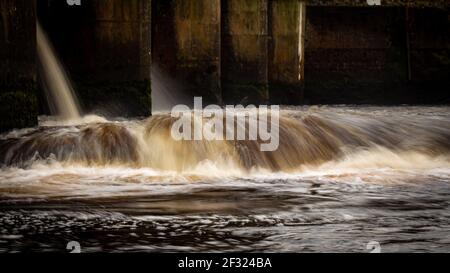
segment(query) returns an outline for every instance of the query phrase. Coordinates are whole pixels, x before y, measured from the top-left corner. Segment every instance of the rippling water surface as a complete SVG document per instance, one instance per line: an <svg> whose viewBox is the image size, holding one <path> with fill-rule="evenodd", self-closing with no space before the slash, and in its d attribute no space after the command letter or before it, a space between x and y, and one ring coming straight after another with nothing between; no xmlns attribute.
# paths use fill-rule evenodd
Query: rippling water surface
<svg viewBox="0 0 450 273"><path fill-rule="evenodd" d="M450 107L311 107L284 109L282 116L288 119L281 122L280 153L260 154L247 143L186 144L175 149L176 144L156 138L164 133L167 128L164 115L141 121L108 121L95 119L88 124L57 124L43 120L41 127L11 132L0 137L0 156L3 166L0 172L0 252L65 252L68 241L79 241L83 252L186 252L191 251L214 252L218 251L281 252L366 252L369 241L379 241L383 252L450 252Z"/></svg>

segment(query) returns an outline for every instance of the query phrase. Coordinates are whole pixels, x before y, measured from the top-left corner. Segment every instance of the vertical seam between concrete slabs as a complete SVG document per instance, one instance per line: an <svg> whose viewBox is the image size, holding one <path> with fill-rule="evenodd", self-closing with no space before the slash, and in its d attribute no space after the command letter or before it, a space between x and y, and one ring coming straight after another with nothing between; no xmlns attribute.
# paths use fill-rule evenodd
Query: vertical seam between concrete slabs
<svg viewBox="0 0 450 273"><path fill-rule="evenodd" d="M299 68L298 80L302 80L301 70L302 62L302 47L303 49L302 40L302 32L303 13L302 15L303 10L303 6L302 2L298 1L299 9L299 13L298 20L299 20L298 25L298 56L299 64L298 62Z"/></svg>
<svg viewBox="0 0 450 273"><path fill-rule="evenodd" d="M299 37L301 45L300 57L300 61L299 65L300 71L299 70L300 75L299 77L301 81L300 84L304 83L305 81L305 60L306 42L306 38L305 40L306 34L306 19L307 7L306 2L302 1L301 3L300 1L300 12L301 16L300 29L300 37Z"/></svg>

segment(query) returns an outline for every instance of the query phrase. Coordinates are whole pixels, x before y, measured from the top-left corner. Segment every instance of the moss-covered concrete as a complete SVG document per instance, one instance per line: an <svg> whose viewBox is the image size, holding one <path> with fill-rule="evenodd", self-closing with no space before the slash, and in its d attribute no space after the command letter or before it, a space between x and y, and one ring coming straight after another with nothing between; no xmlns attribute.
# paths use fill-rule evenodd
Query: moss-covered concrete
<svg viewBox="0 0 450 273"><path fill-rule="evenodd" d="M43 24L72 79L84 109L111 116L145 116L150 113L151 101L150 67L152 59L172 77L180 82L187 94L203 96L207 103L255 104L267 103L298 104L304 98L304 103L444 103L450 101L446 92L449 82L450 66L449 1L382 1L382 7L367 7L367 1L332 0L328 1L266 0L100 0L84 1L81 7L69 7L63 0L38 1L38 8ZM0 109L3 116L0 130L36 125L35 0L2 0L0 4L0 103L5 106ZM301 17L300 2L307 2L306 17ZM306 29L302 30L302 21L306 19ZM151 23L151 14L157 15ZM150 33L154 34L152 46ZM306 35L304 45L302 34ZM156 10L151 11L152 3Z"/></svg>
<svg viewBox="0 0 450 273"><path fill-rule="evenodd" d="M447 91L449 84L449 73L448 56L450 44L450 24L448 20L448 10L433 8L424 9L399 7L370 8L352 7L316 7L308 7L305 58L305 103L316 104L344 103L349 104L435 104L448 103L450 99Z"/></svg>
<svg viewBox="0 0 450 273"><path fill-rule="evenodd" d="M2 132L16 128L31 127L37 125L36 78L37 71L36 64L36 2L33 0L2 0L0 3L0 132Z"/></svg>
<svg viewBox="0 0 450 273"><path fill-rule="evenodd" d="M269 2L269 7L270 21L269 28L270 32L269 51L269 65L268 70L269 84L270 102L278 104L298 104L302 102L303 92L302 84L304 80L303 66L304 54L305 8L302 1L296 0L275 0Z"/></svg>
<svg viewBox="0 0 450 273"><path fill-rule="evenodd" d="M223 89L227 92L224 98L224 103L232 105L240 104L243 105L247 105L252 104L257 105L264 104L268 104L270 100L269 95L268 84L250 83L235 84L229 83L222 83Z"/></svg>
<svg viewBox="0 0 450 273"><path fill-rule="evenodd" d="M143 81L117 82L101 82L80 84L79 80L76 88L79 95L82 98L81 103L82 107L85 112L91 112L106 116L134 117L139 116L145 117L151 115L151 108L148 106L151 105L151 84L149 80ZM103 103L98 103L100 101Z"/></svg>
<svg viewBox="0 0 450 273"><path fill-rule="evenodd" d="M220 24L220 0L153 0L153 62L161 71L178 84L179 88L178 92L190 96L202 96L205 102L212 103L221 103L220 72L221 53Z"/></svg>
<svg viewBox="0 0 450 273"><path fill-rule="evenodd" d="M269 97L268 90L268 0L231 0L222 2L222 92L225 103L233 103L245 101L252 104L258 104L262 102L267 102Z"/></svg>
<svg viewBox="0 0 450 273"><path fill-rule="evenodd" d="M11 91L2 91L0 94L0 118L0 132L3 132L14 129L33 127L37 125L38 119L37 102L35 92L36 90L23 91L17 90Z"/></svg>
<svg viewBox="0 0 450 273"><path fill-rule="evenodd" d="M381 6L388 7L404 7L404 6L421 8L430 7L436 7L445 8L450 7L450 2L447 0L381 0ZM358 7L365 7L369 6L368 1L366 0L304 0L305 3L310 6L337 6Z"/></svg>

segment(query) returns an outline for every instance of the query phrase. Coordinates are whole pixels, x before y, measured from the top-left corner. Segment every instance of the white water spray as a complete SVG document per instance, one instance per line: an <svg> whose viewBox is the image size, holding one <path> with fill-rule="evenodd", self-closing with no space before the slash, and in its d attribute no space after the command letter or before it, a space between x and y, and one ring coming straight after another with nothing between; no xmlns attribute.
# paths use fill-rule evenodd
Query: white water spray
<svg viewBox="0 0 450 273"><path fill-rule="evenodd" d="M53 114L57 115L64 120L75 120L80 119L80 112L78 103L72 87L65 71L61 64L58 60L50 43L38 21L37 24L37 48L39 60L43 69L43 79L45 83L45 88L47 93L47 97L52 100L55 104L49 103Z"/></svg>
<svg viewBox="0 0 450 273"><path fill-rule="evenodd" d="M169 112L175 106L180 104L191 105L192 99L191 97L183 93L182 84L175 79L172 78L160 68L159 68L158 64L154 63L151 70L152 86L152 112Z"/></svg>

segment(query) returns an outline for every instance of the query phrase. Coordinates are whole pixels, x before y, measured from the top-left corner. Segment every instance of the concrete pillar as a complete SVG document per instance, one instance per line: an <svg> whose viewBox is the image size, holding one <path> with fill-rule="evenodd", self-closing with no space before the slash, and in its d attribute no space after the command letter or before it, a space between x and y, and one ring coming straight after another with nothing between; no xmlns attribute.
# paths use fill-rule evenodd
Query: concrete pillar
<svg viewBox="0 0 450 273"><path fill-rule="evenodd" d="M80 100L85 109L109 116L145 116L151 113L151 86L150 82L151 48L151 0L101 0L81 1L81 6L70 6L64 1L47 0L49 1L38 1L39 17L50 38L74 82L75 89L80 96Z"/></svg>
<svg viewBox="0 0 450 273"><path fill-rule="evenodd" d="M220 78L220 0L154 0L154 16L153 63L157 66L172 79L177 82L182 90L176 90L188 96L202 96L205 101L212 103L221 103Z"/></svg>
<svg viewBox="0 0 450 273"><path fill-rule="evenodd" d="M298 0L274 0L270 2L270 35L271 37L269 45L269 82L270 102L276 104L297 104L301 102L303 96L304 68L304 42L306 7L304 3Z"/></svg>
<svg viewBox="0 0 450 273"><path fill-rule="evenodd" d="M231 103L256 104L267 103L269 98L268 93L268 0L228 0L222 2L222 91L225 102Z"/></svg>
<svg viewBox="0 0 450 273"><path fill-rule="evenodd" d="M37 124L36 73L37 75L36 58L36 4L35 0L2 0L0 3L0 103L0 132L16 128L31 127Z"/></svg>

